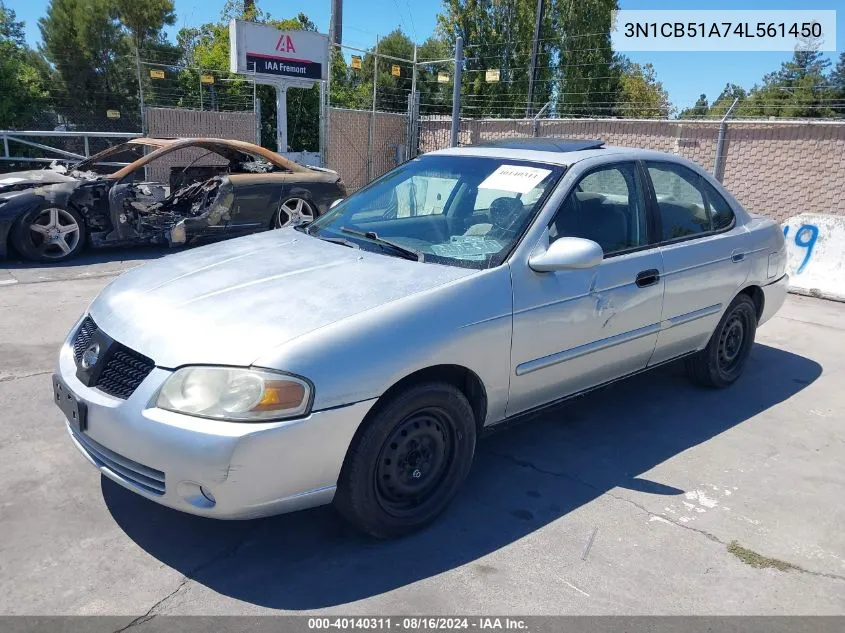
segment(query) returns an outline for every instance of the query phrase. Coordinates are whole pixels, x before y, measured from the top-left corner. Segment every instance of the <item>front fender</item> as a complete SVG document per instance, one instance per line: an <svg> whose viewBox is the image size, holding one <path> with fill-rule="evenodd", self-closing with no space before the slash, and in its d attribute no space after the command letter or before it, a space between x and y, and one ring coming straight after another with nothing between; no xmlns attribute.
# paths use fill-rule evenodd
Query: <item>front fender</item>
<svg viewBox="0 0 845 633"><path fill-rule="evenodd" d="M503 418L508 395L512 320L512 306L510 276L506 265L474 274L418 294L412 295L310 332L273 350L256 360L254 365L282 370L306 377L315 385L314 410L328 409L379 397L403 378L422 369L438 365L458 365L473 371L484 384L488 401L487 423Z"/></svg>

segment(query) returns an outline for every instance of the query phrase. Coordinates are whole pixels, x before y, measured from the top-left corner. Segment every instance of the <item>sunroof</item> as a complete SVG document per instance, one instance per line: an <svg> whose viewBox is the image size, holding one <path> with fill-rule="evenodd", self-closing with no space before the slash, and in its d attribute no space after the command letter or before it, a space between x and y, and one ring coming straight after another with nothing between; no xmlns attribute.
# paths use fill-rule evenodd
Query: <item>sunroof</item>
<svg viewBox="0 0 845 633"><path fill-rule="evenodd" d="M568 152L602 148L605 141L594 139L544 138L525 137L523 138L511 138L486 141L473 145L477 147L494 147L512 149L520 149L556 152Z"/></svg>

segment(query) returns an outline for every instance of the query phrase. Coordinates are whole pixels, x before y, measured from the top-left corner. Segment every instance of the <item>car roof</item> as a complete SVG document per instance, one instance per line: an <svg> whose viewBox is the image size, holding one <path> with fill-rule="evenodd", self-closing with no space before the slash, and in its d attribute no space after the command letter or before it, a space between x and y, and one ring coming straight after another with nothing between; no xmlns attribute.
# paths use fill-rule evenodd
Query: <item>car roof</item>
<svg viewBox="0 0 845 633"><path fill-rule="evenodd" d="M177 138L166 138L136 137L128 140L126 144L140 145L155 148L152 152L105 177L109 179L119 180L140 167L154 160L163 155L179 149L194 147L203 148L213 151L215 147L245 152L260 156L276 166L292 172L308 172L308 168L302 166L274 152L252 143L231 139L209 138L198 137L194 138L183 137ZM106 154L115 148L109 148L99 153ZM96 160L98 154L86 160Z"/></svg>
<svg viewBox="0 0 845 633"><path fill-rule="evenodd" d="M681 156L653 150L616 146L603 146L597 149L586 149L562 151L552 151L548 149L516 149L509 146L490 144L460 147L448 148L430 152L425 155L445 155L486 157L544 163L568 167L582 160L602 157L611 158L615 160L654 160L674 162L685 165L700 168Z"/></svg>
<svg viewBox="0 0 845 633"><path fill-rule="evenodd" d="M590 149L598 149L605 145L604 141L597 139L586 139L551 137L536 138L532 137L516 137L488 140L472 145L476 147L491 147L559 152L580 151Z"/></svg>

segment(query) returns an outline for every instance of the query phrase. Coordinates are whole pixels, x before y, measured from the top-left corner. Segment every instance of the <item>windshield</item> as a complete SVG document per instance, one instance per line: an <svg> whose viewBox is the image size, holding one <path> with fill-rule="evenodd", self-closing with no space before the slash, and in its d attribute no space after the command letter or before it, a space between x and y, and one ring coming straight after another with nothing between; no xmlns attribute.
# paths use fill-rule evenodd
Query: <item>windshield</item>
<svg viewBox="0 0 845 633"><path fill-rule="evenodd" d="M559 166L524 161L481 157L433 155L417 158L395 169L347 199L304 229L308 234L389 255L472 268L488 268L501 264L525 231L548 193L563 172Z"/></svg>

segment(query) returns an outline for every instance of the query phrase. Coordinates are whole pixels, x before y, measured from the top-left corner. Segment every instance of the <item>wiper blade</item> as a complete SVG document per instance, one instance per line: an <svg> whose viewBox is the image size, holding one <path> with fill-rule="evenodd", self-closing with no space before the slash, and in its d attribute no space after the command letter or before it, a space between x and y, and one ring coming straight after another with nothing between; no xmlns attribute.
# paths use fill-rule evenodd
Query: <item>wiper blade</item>
<svg viewBox="0 0 845 633"><path fill-rule="evenodd" d="M316 238L325 241L332 243L338 244L352 248L360 249L360 246L354 242L343 238L335 237L323 236L319 236L315 235Z"/></svg>
<svg viewBox="0 0 845 633"><path fill-rule="evenodd" d="M341 227L339 231L349 234L368 239L379 245L387 247L400 254L407 259L412 259L420 262L424 262L424 253L410 247L398 243L391 240L379 237L377 233L373 231L362 231L348 227Z"/></svg>

